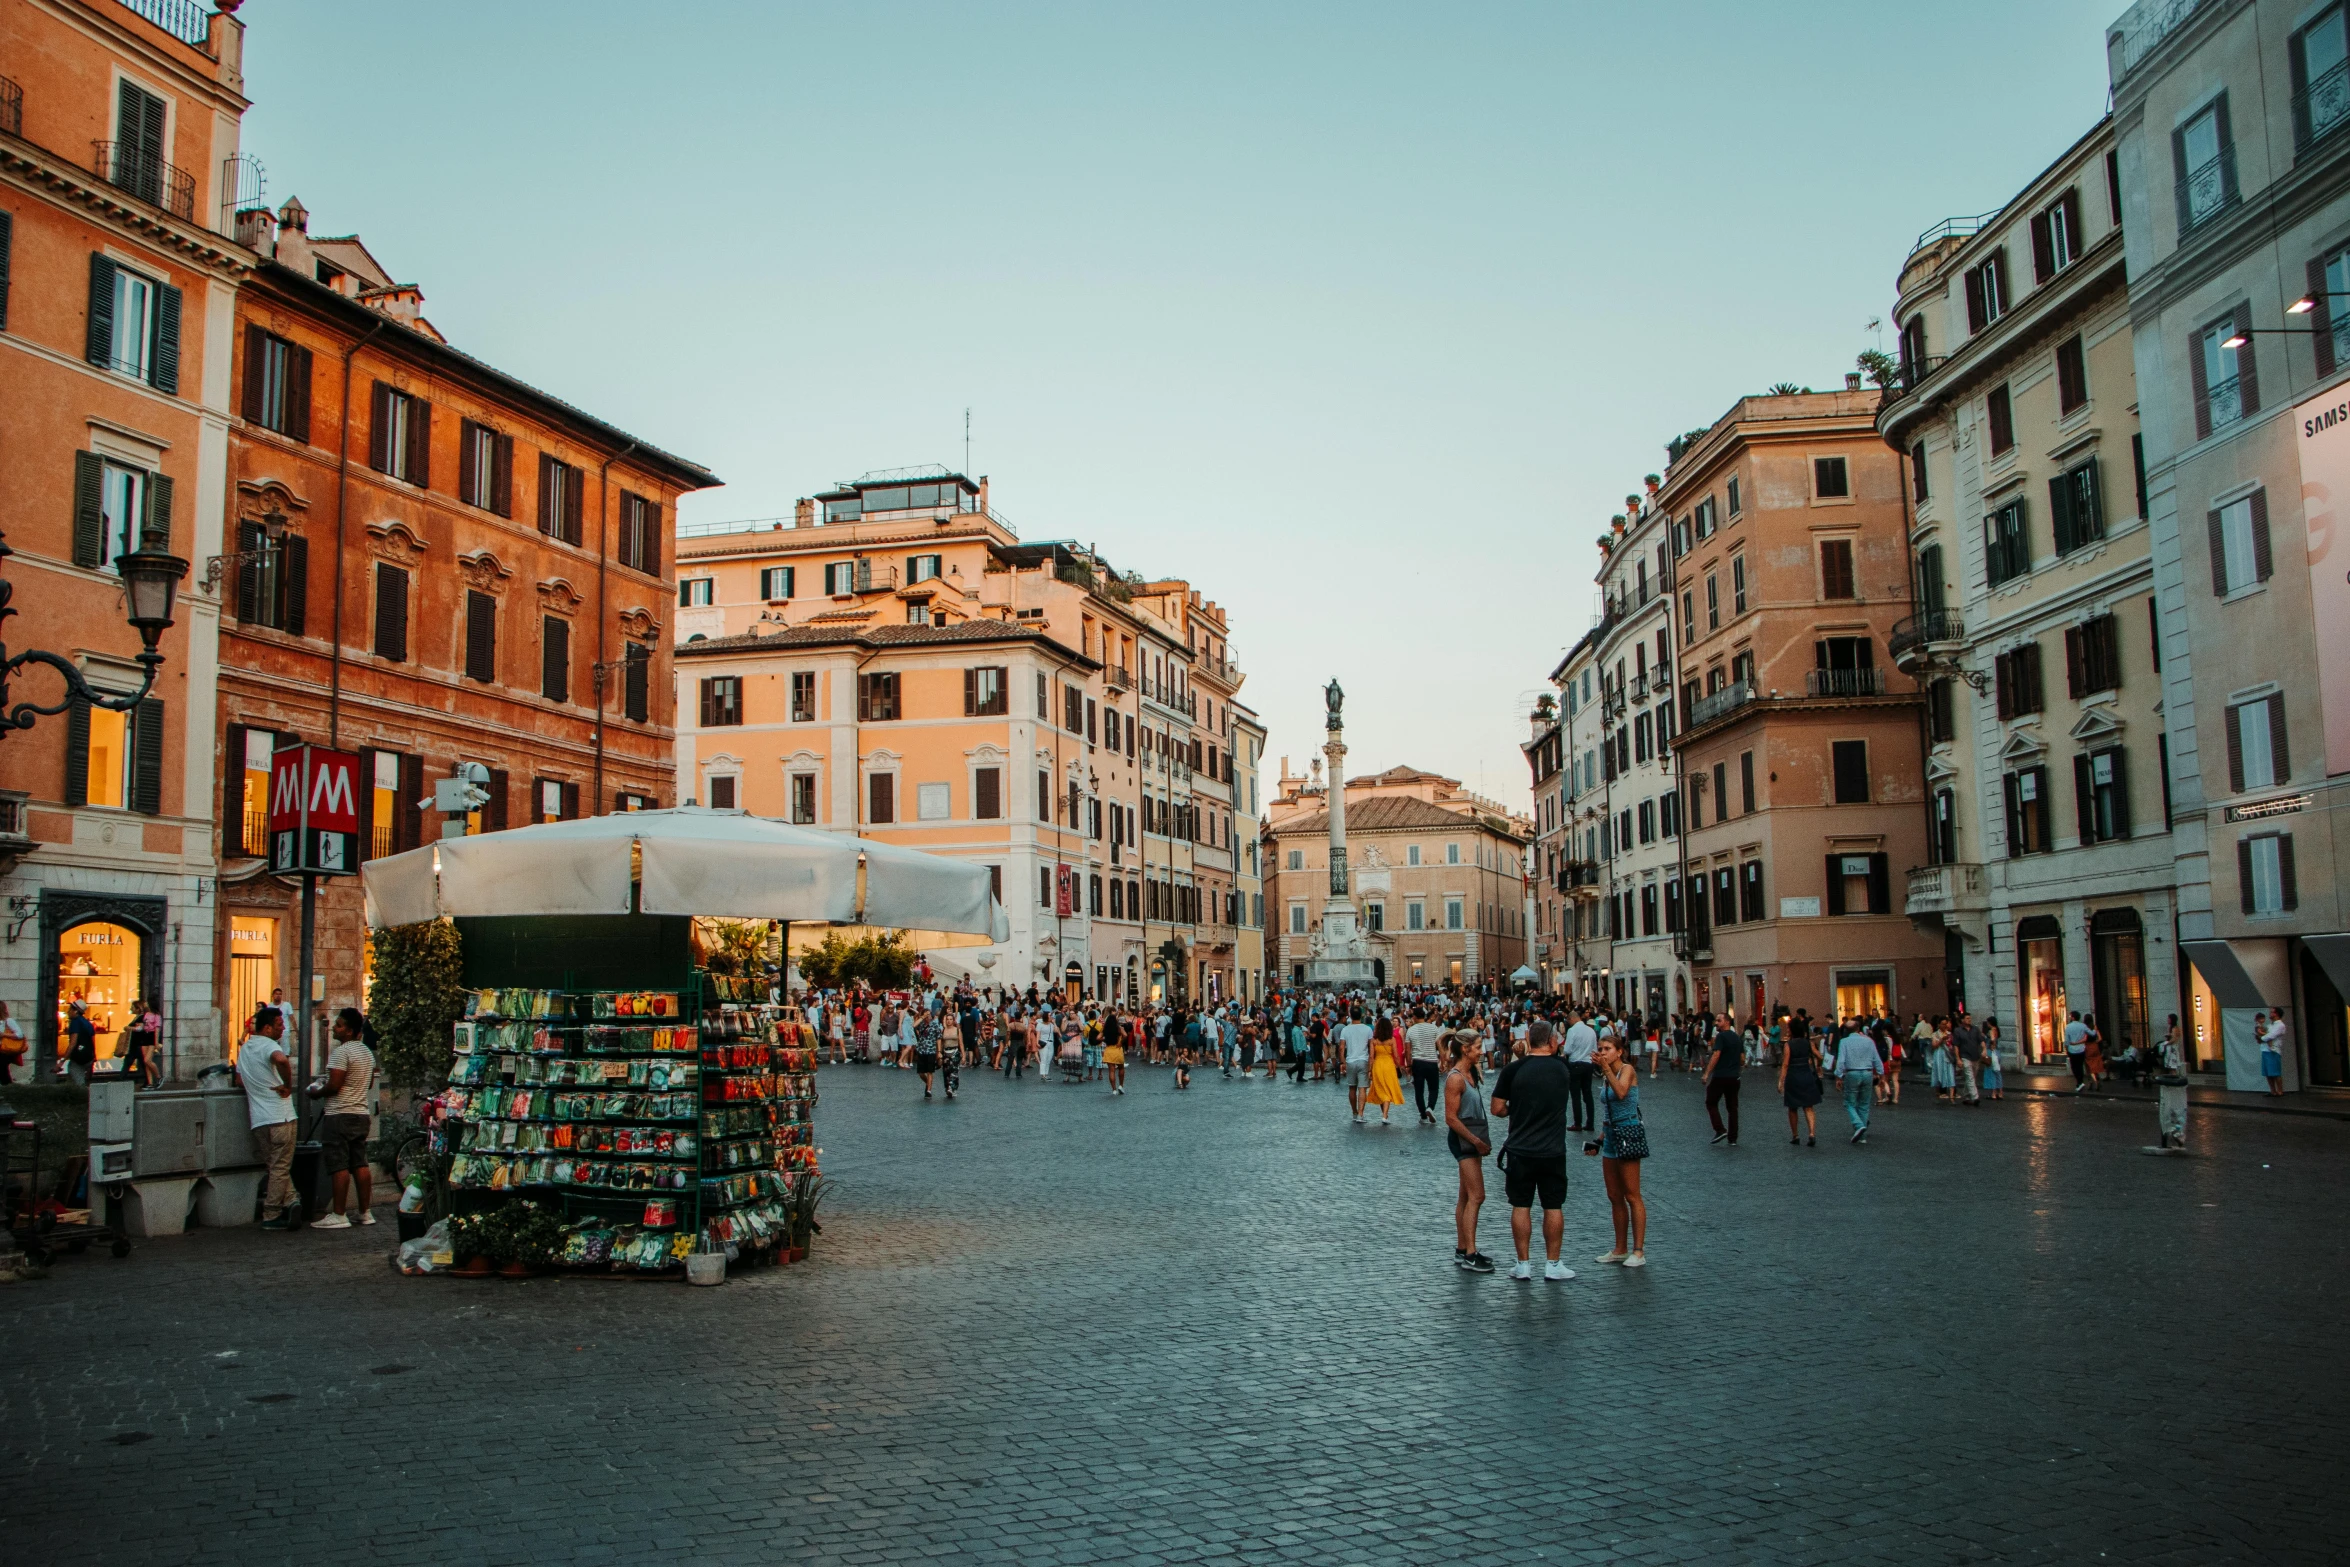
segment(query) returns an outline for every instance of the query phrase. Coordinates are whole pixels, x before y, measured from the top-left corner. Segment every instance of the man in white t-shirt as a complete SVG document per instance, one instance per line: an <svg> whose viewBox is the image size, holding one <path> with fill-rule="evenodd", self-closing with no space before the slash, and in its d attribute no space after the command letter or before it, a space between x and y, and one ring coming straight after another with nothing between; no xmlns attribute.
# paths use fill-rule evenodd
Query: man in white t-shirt
<svg viewBox="0 0 2350 1567"><path fill-rule="evenodd" d="M1350 1004L1347 1023L1339 1030L1347 1088L1354 1121L1360 1125L1364 1118L1373 1029L1363 1020L1359 1007Z"/></svg>
<svg viewBox="0 0 2350 1567"><path fill-rule="evenodd" d="M289 1170L296 1137L292 1065L280 1042L285 1024L280 1011L267 1006L255 1014L237 1055L237 1074L247 1098L250 1129L257 1157L266 1169L261 1228L277 1231L293 1228L288 1209L294 1204Z"/></svg>
<svg viewBox="0 0 2350 1567"><path fill-rule="evenodd" d="M1439 1053L1440 1030L1424 1010L1412 1013L1413 1020L1405 1031L1415 1091L1415 1099L1422 1123L1433 1123L1437 1118L1435 1111L1442 1101L1442 1076Z"/></svg>
<svg viewBox="0 0 2350 1567"><path fill-rule="evenodd" d="M2068 1060L2068 1065L2076 1083L2075 1094L2084 1091L2087 1085L2087 1045L2089 1032L2078 1011L2070 1012L2070 1019L2064 1028L2062 1037Z"/></svg>

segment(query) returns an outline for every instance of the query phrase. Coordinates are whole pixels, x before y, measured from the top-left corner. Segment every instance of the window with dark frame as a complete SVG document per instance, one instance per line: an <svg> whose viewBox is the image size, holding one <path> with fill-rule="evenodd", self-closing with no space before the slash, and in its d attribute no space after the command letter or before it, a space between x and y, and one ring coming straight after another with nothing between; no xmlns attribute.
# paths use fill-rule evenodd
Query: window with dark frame
<svg viewBox="0 0 2350 1567"><path fill-rule="evenodd" d="M858 676L858 718L860 722L895 721L901 717L899 705L899 680L896 671L865 672Z"/></svg>
<svg viewBox="0 0 2350 1567"><path fill-rule="evenodd" d="M2015 445L2011 394L2007 385L2003 384L1987 393L1985 403L1985 415L1990 454L1995 457L2012 450Z"/></svg>
<svg viewBox="0 0 2350 1567"><path fill-rule="evenodd" d="M794 824L811 825L816 822L816 795L817 777L814 773L798 772L790 776L790 819Z"/></svg>
<svg viewBox="0 0 2350 1567"><path fill-rule="evenodd" d="M1821 597L1828 600L1851 600L1857 597L1852 539L1832 539L1822 541L1819 546Z"/></svg>
<svg viewBox="0 0 2350 1567"><path fill-rule="evenodd" d="M2057 377L2060 414L2069 414L2085 406L2089 399L2083 339L2076 334L2058 345L2054 353L2054 360Z"/></svg>
<svg viewBox="0 0 2350 1567"><path fill-rule="evenodd" d="M2053 847L2052 803L2047 785L2047 769L2043 766L2024 769L2005 775L2004 783L2007 829L2007 855L2011 858L2050 851Z"/></svg>
<svg viewBox="0 0 2350 1567"><path fill-rule="evenodd" d="M547 453L541 453L539 467L538 530L544 535L577 547L582 545L584 537L584 471Z"/></svg>
<svg viewBox="0 0 2350 1567"><path fill-rule="evenodd" d="M249 323L246 330L245 376L242 413L247 422L307 444L310 436L312 352ZM5 264L0 260L0 289L5 286Z"/></svg>
<svg viewBox="0 0 2350 1567"><path fill-rule="evenodd" d="M2066 630L2067 667L2069 695L2076 698L2121 688L2122 678L2118 618L2110 612L2092 618Z"/></svg>
<svg viewBox="0 0 2350 1567"><path fill-rule="evenodd" d="M2075 778L2081 842L2087 845L2128 839L2131 829L2124 750L2119 746L2109 746L2075 757Z"/></svg>
<svg viewBox="0 0 2350 1567"><path fill-rule="evenodd" d="M1850 494L1848 463L1846 457L1816 457L1813 462L1815 484L1814 497L1820 499L1848 498Z"/></svg>
<svg viewBox="0 0 2350 1567"><path fill-rule="evenodd" d="M700 725L704 728L738 726L743 723L743 682L740 676L704 677L700 682Z"/></svg>
<svg viewBox="0 0 2350 1567"><path fill-rule="evenodd" d="M485 683L496 683L496 599L490 595L468 589L466 596L465 674L468 678Z"/></svg>
<svg viewBox="0 0 2350 1567"><path fill-rule="evenodd" d="M429 488L431 404L380 380L374 383L370 433L370 468L421 488Z"/></svg>
<svg viewBox="0 0 2350 1567"><path fill-rule="evenodd" d="M378 561L375 572L374 652L377 657L403 663L408 658L409 574L405 569Z"/></svg>
<svg viewBox="0 0 2350 1567"><path fill-rule="evenodd" d="M511 481L513 438L469 418L460 422L458 490L461 502L506 518L512 516Z"/></svg>
<svg viewBox="0 0 2350 1567"><path fill-rule="evenodd" d="M649 718L652 652L650 645L638 642L628 642L625 646L622 663L623 685L623 715L629 722L646 722Z"/></svg>
<svg viewBox="0 0 2350 1567"><path fill-rule="evenodd" d="M569 703L570 645L570 624L560 616L542 616L542 697L560 703Z"/></svg>
<svg viewBox="0 0 2350 1567"><path fill-rule="evenodd" d="M2032 565L2025 500L2018 496L1985 517L1985 558L1987 586L1995 587L2031 571Z"/></svg>
<svg viewBox="0 0 2350 1567"><path fill-rule="evenodd" d="M789 684L791 721L804 723L815 722L817 715L817 674L813 671L792 671Z"/></svg>
<svg viewBox="0 0 2350 1567"><path fill-rule="evenodd" d="M1997 717L2003 720L2044 711L2044 696L2039 643L2033 641L1996 656L1994 662Z"/></svg>
<svg viewBox="0 0 2350 1567"><path fill-rule="evenodd" d="M1834 802L1838 804L1869 803L1870 785L1868 763L1868 743L1864 740L1837 740L1831 744Z"/></svg>
<svg viewBox="0 0 2350 1567"><path fill-rule="evenodd" d="M2049 480L2053 544L2056 555L2060 557L2106 536L2099 462L2093 456Z"/></svg>

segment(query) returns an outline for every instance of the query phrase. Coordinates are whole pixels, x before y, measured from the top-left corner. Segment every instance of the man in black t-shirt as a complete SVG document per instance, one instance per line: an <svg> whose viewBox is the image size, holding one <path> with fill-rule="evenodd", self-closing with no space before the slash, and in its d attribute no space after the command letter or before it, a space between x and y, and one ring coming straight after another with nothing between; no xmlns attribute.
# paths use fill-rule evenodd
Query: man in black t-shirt
<svg viewBox="0 0 2350 1567"><path fill-rule="evenodd" d="M1508 1063L1495 1082L1490 1101L1490 1114L1508 1119L1509 1129L1501 1154L1517 1259L1510 1276L1518 1281L1531 1281L1532 1206L1538 1199L1544 1209L1543 1230L1546 1261L1542 1277L1553 1282L1571 1279L1574 1273L1559 1259L1563 1238L1563 1206L1567 1186L1565 1136L1570 1090L1569 1072L1557 1053L1557 1039L1548 1020L1535 1020L1528 1026L1527 1054Z"/></svg>
<svg viewBox="0 0 2350 1567"><path fill-rule="evenodd" d="M1705 1106L1714 1130L1713 1144L1737 1145L1739 1125L1738 1111L1743 1045L1742 1036L1729 1025L1731 1020L1725 1016L1722 1026L1713 1035L1710 1057L1705 1072ZM1727 1102L1727 1125L1721 1107Z"/></svg>

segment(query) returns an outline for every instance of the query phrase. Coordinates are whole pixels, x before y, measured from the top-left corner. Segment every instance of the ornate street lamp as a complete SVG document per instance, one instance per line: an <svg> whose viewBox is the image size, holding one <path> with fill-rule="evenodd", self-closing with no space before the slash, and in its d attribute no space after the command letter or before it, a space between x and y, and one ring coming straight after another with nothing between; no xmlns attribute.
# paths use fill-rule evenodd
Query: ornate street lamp
<svg viewBox="0 0 2350 1567"><path fill-rule="evenodd" d="M162 633L171 626L177 586L187 573L187 562L169 553L155 529L143 530L140 549L118 557L115 565L124 585L128 621L140 634L144 647L138 657L146 676L136 693L108 694L89 687L77 665L46 650L30 650L10 657L0 642L0 734L32 727L37 717L63 714L77 698L95 707L118 711L131 711L149 693L164 657L156 648ZM54 705L24 702L8 705L7 679L29 664L53 669L65 680L65 697ZM0 577L0 623L18 612L11 606L12 584ZM15 553L0 535L0 564Z"/></svg>

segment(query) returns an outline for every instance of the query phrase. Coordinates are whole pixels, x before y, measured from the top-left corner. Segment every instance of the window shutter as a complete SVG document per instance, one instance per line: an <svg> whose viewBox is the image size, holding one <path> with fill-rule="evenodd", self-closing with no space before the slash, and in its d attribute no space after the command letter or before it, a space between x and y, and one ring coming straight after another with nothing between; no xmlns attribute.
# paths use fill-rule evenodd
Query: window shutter
<svg viewBox="0 0 2350 1567"><path fill-rule="evenodd" d="M258 325L248 324L245 335L244 376L241 416L250 423L260 424L264 417L264 390L267 336Z"/></svg>
<svg viewBox="0 0 2350 1567"><path fill-rule="evenodd" d="M579 817L580 787L576 782L566 782L561 785L561 817L565 820L573 820Z"/></svg>
<svg viewBox="0 0 2350 1567"><path fill-rule="evenodd" d="M2003 721L2014 716L2013 683L2014 659L2010 653L1995 656L1994 665L1995 712L1998 718Z"/></svg>
<svg viewBox="0 0 2350 1567"><path fill-rule="evenodd" d="M2046 766L2031 769L2036 785L2036 799L2033 803L2036 833L2035 842L2043 851L2051 846L2053 839L2053 801Z"/></svg>
<svg viewBox="0 0 2350 1567"><path fill-rule="evenodd" d="M1891 913L1889 857L1887 853L1875 853L1870 856L1869 886L1870 912L1874 914Z"/></svg>
<svg viewBox="0 0 2350 1567"><path fill-rule="evenodd" d="M978 819L995 819L1001 816L1000 795L1001 770L992 767L976 769L975 774L975 814Z"/></svg>
<svg viewBox="0 0 2350 1567"><path fill-rule="evenodd" d="M2076 803L2080 841L2084 846L2096 842L2094 799L2094 785L2091 760L2085 753L2074 757L2074 778L2076 789Z"/></svg>
<svg viewBox="0 0 2350 1567"><path fill-rule="evenodd" d="M2127 840L2132 834L2131 810L2125 750L2117 745L2110 752L2112 770L2113 806L2112 836L2117 840Z"/></svg>
<svg viewBox="0 0 2350 1567"><path fill-rule="evenodd" d="M876 824L888 824L894 822L894 775L886 772L870 775L870 821Z"/></svg>
<svg viewBox="0 0 2350 1567"><path fill-rule="evenodd" d="M2236 352L2242 417L2248 419L2259 410L2260 405L2256 361L2257 337L2250 334L2250 301L2240 301L2234 312L2234 320L2237 327L2247 332L2246 342Z"/></svg>
<svg viewBox="0 0 2350 1567"><path fill-rule="evenodd" d="M966 716L973 716L976 712L977 701L976 694L976 673L974 669L966 668L964 672L964 711Z"/></svg>
<svg viewBox="0 0 2350 1567"><path fill-rule="evenodd" d="M168 395L177 396L179 388L179 379L182 290L167 284L157 284L158 309L155 346L150 375L150 384Z"/></svg>
<svg viewBox="0 0 2350 1567"><path fill-rule="evenodd" d="M2289 782L2291 766L2286 725L2284 698L2280 692L2266 698L2269 708L2269 724L2273 771L2276 784L2281 787Z"/></svg>
<svg viewBox="0 0 2350 1567"><path fill-rule="evenodd" d="M0 331L5 331L7 326L7 306L12 233L12 215L0 210Z"/></svg>
<svg viewBox="0 0 2350 1567"><path fill-rule="evenodd" d="M470 589L467 594L466 673L468 677L486 683L495 679L495 599Z"/></svg>
<svg viewBox="0 0 2350 1567"><path fill-rule="evenodd" d="M2239 879L2240 911L2248 915L2254 911L2253 870L2252 863L2252 843L2250 837L2239 837L2236 846L2237 870Z"/></svg>
<svg viewBox="0 0 2350 1567"><path fill-rule="evenodd" d="M423 846L423 818L424 762L421 756L405 753L399 758L398 773L400 792L395 818L396 825L395 850L404 850Z"/></svg>
<svg viewBox="0 0 2350 1567"><path fill-rule="evenodd" d="M2193 397L2196 436L2198 440L2209 436L2211 429L2209 401L2210 389L2203 353L2203 333L2199 330L2189 333L2187 347Z"/></svg>
<svg viewBox="0 0 2350 1567"><path fill-rule="evenodd" d="M649 654L642 644L631 643L624 658L624 712L629 721L645 722L649 712Z"/></svg>
<svg viewBox="0 0 2350 1567"><path fill-rule="evenodd" d="M2208 542L2211 566L2212 591L2215 598L2224 597L2228 590L2228 583L2222 515L2218 509L2207 511Z"/></svg>
<svg viewBox="0 0 2350 1567"><path fill-rule="evenodd" d="M227 854L234 855L242 852L245 793L244 760L247 726L231 724L224 727L225 742L222 757L221 786L217 796L220 803L223 848Z"/></svg>
<svg viewBox="0 0 2350 1567"><path fill-rule="evenodd" d="M473 420L461 418L458 450L457 493L460 501L468 505L485 506L489 492L490 478L480 439L483 427Z"/></svg>
<svg viewBox="0 0 2350 1567"><path fill-rule="evenodd" d="M377 656L396 661L405 661L407 654L407 571L386 563L379 563L376 572L376 609L375 652Z"/></svg>
<svg viewBox="0 0 2350 1567"><path fill-rule="evenodd" d="M563 538L575 547L583 544L583 529L584 470L563 464L565 473L563 527Z"/></svg>
<svg viewBox="0 0 2350 1567"><path fill-rule="evenodd" d="M2297 886L2293 834L2282 833L2277 836L2279 877L2282 909L2289 911L2297 909Z"/></svg>
<svg viewBox="0 0 2350 1567"><path fill-rule="evenodd" d="M502 831L508 828L508 773L503 770L491 769L486 791L490 798L482 809L486 831Z"/></svg>
<svg viewBox="0 0 2350 1567"><path fill-rule="evenodd" d="M2079 541L2088 542L2104 537L2104 523L2101 468L2100 460L2092 456L2076 471L2080 476L2076 523Z"/></svg>
<svg viewBox="0 0 2350 1567"><path fill-rule="evenodd" d="M2065 636L2068 694L2077 699L2084 693L2085 641L2081 627L2066 628Z"/></svg>
<svg viewBox="0 0 2350 1567"><path fill-rule="evenodd" d="M2074 499L2073 487L2068 476L2059 475L2048 482L2054 547L2059 555L2070 552L2076 545Z"/></svg>
<svg viewBox="0 0 2350 1567"><path fill-rule="evenodd" d="M2239 707L2232 705L2225 708L2225 733L2231 793L2242 793L2245 787L2242 751L2241 718Z"/></svg>
<svg viewBox="0 0 2350 1567"><path fill-rule="evenodd" d="M151 540L160 548L168 551L171 546L171 520L174 482L167 474L151 473L147 477L146 510L139 547L146 548Z"/></svg>
<svg viewBox="0 0 2350 1567"><path fill-rule="evenodd" d="M89 363L102 367L111 367L114 357L114 313L116 266L103 255L93 253L90 259L90 282L86 327L85 356Z"/></svg>
<svg viewBox="0 0 2350 1567"><path fill-rule="evenodd" d="M2265 489L2254 491L2248 499L2255 576L2257 581L2267 581L2272 575L2272 561Z"/></svg>
<svg viewBox="0 0 2350 1567"><path fill-rule="evenodd" d="M103 531L102 492L104 476L104 460L93 452L76 451L75 459L74 511L72 533L72 558L75 565L94 569L100 564Z"/></svg>
<svg viewBox="0 0 2350 1567"><path fill-rule="evenodd" d="M2030 232L2036 283L2046 283L2055 274L2055 261L2052 228L2049 215L2044 213L2030 219Z"/></svg>
<svg viewBox="0 0 2350 1567"><path fill-rule="evenodd" d="M130 715L126 727L130 732L131 769L129 806L133 811L148 815L160 814L163 758L164 700L150 697L141 700Z"/></svg>
<svg viewBox="0 0 2350 1567"><path fill-rule="evenodd" d="M430 489L430 440L432 404L418 398L411 398L405 458L406 480L420 488Z"/></svg>
<svg viewBox="0 0 2350 1567"><path fill-rule="evenodd" d="M638 505L639 529L639 552L638 569L648 574L657 575L662 571L663 508L657 500L640 497ZM791 568L785 568L786 597L790 597Z"/></svg>
<svg viewBox="0 0 2350 1567"><path fill-rule="evenodd" d="M388 472L390 468L389 418L392 389L385 383L379 380L372 383L370 428L369 467L380 472Z"/></svg>
<svg viewBox="0 0 2350 1567"><path fill-rule="evenodd" d="M2064 215L2073 253L2076 259L2084 248L2079 196L2077 186L2066 190L2059 200L2058 205Z"/></svg>
<svg viewBox="0 0 2350 1567"><path fill-rule="evenodd" d="M66 771L62 802L68 806L80 806L88 804L88 755L91 706L85 698L75 695L70 697L67 714Z"/></svg>
<svg viewBox="0 0 2350 1567"><path fill-rule="evenodd" d="M261 614L259 594L261 567L258 555L263 543L263 533L259 525L249 521L239 521L236 526L237 551L246 557L237 565L236 614L239 621L248 624L258 623Z"/></svg>
<svg viewBox="0 0 2350 1567"><path fill-rule="evenodd" d="M1967 271L1964 275L1967 315L1970 334L1980 332L1986 324L1986 306L1983 284L1982 268L1978 267Z"/></svg>
<svg viewBox="0 0 2350 1567"><path fill-rule="evenodd" d="M283 546L284 558L282 572L283 615L279 627L291 636L299 637L305 635L307 586L307 540L300 535L289 533Z"/></svg>
<svg viewBox="0 0 2350 1567"><path fill-rule="evenodd" d="M2315 306L2308 316L2318 376L2322 378L2333 373L2336 367L2333 332L2330 323L2330 301L2327 296L2328 285L2325 264L2322 258L2311 258L2306 265L2307 291ZM4 278L0 278L0 287L4 287Z"/></svg>
<svg viewBox="0 0 2350 1567"><path fill-rule="evenodd" d="M2010 859L2022 854L2022 822L2020 789L2018 775L2008 774L2003 777L2003 788L2006 826L2006 852Z"/></svg>
<svg viewBox="0 0 2350 1567"><path fill-rule="evenodd" d="M704 677L699 683L699 725L703 728L713 727L713 680Z"/></svg>
<svg viewBox="0 0 2350 1567"><path fill-rule="evenodd" d="M1844 881L1842 876L1841 855L1830 854L1826 858L1826 903L1828 915L1841 916L1847 913ZM1702 911L1704 899L1700 896L1693 899L1693 910ZM1703 924L1701 919L1694 924Z"/></svg>
<svg viewBox="0 0 2350 1567"><path fill-rule="evenodd" d="M2191 172L2187 164L2184 138L2185 128L2182 124L2171 131L2171 144L2175 186L2177 232L2183 236L2189 228L2191 216L2185 176Z"/></svg>
<svg viewBox="0 0 2350 1567"><path fill-rule="evenodd" d="M511 482L512 478L513 440L511 436L501 434L494 437L494 465L490 509L502 517L512 518Z"/></svg>
<svg viewBox="0 0 2350 1567"><path fill-rule="evenodd" d="M539 459L538 502L537 526L542 535L554 536L558 529L557 500L554 475L557 464L552 455L541 453Z"/></svg>
<svg viewBox="0 0 2350 1567"><path fill-rule="evenodd" d="M568 680L570 658L569 643L569 623L560 617L543 617L542 670L542 696L562 704L569 701Z"/></svg>
<svg viewBox="0 0 2350 1567"><path fill-rule="evenodd" d="M286 435L307 445L311 436L311 391L313 355L309 349L290 347L287 356L286 412Z"/></svg>

